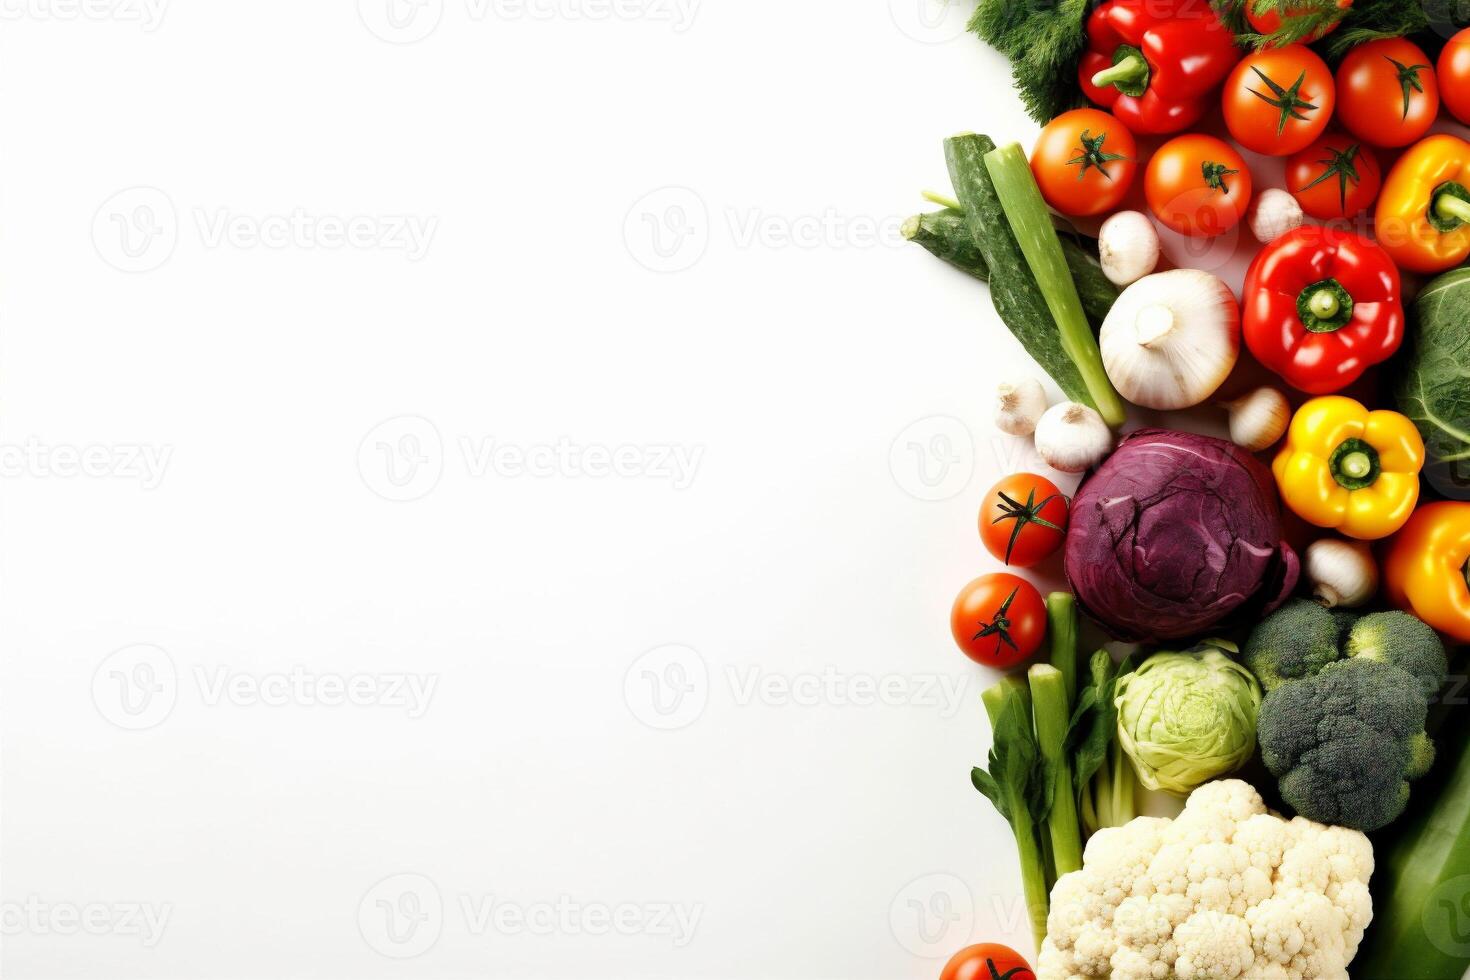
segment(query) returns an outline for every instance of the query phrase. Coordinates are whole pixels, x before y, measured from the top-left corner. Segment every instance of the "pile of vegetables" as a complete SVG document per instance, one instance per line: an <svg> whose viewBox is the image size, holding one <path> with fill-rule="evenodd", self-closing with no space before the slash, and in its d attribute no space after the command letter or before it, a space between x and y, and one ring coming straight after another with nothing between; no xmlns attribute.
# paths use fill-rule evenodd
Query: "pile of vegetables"
<svg viewBox="0 0 1470 980"><path fill-rule="evenodd" d="M979 573L953 601L950 632L965 656L1002 676L983 693L992 741L970 781L1011 828L1040 978L1317 978L1460 977L1469 964L1470 723L1460 700L1440 698L1459 647L1470 644L1470 23L1466 0L1065 0L1039 5L980 0L970 29L1011 59L1018 95L1042 129L1031 150L968 132L943 141L952 193L925 193L940 209L907 220L903 236L987 287L995 312L1045 376L1008 378L994 394L993 423L1007 438L1031 440L1045 472L1007 474L984 494L976 524L985 550L1006 569ZM985 943L956 952L944 980L1029 978L1030 966L1016 950ZM1230 233L1259 245L1241 283L1172 262ZM1284 186L1265 186L1243 151L1283 159ZM1198 433L1201 417L1169 415L1214 403L1222 438ZM1068 587L1044 597L1030 569ZM1178 819L1140 816L1173 803Z"/></svg>

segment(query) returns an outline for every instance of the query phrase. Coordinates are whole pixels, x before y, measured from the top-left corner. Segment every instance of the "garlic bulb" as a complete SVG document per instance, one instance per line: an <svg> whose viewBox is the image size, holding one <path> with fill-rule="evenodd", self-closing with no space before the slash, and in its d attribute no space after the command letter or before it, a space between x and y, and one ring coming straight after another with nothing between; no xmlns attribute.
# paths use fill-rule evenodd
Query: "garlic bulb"
<svg viewBox="0 0 1470 980"><path fill-rule="evenodd" d="M1184 269L1149 275L1125 289L1104 321L1099 340L1104 367L1110 380L1127 401L1155 410L1173 410L1194 406L1206 400L1227 377L1238 359L1240 343L1239 306L1226 283L1205 271Z"/></svg>
<svg viewBox="0 0 1470 980"><path fill-rule="evenodd" d="M1081 473L1100 462L1113 447L1113 434L1098 412L1087 406L1073 402L1061 402L1044 412L1035 429L1035 443L1038 453L1049 466L1066 473Z"/></svg>
<svg viewBox="0 0 1470 980"><path fill-rule="evenodd" d="M1304 221L1302 208L1293 195L1284 190L1273 188L1263 191L1256 197L1248 212L1246 220L1253 234L1260 243L1267 244L1302 225Z"/></svg>
<svg viewBox="0 0 1470 980"><path fill-rule="evenodd" d="M1034 432L1037 422L1047 409L1047 400L1043 385L1034 378L1025 378L1014 382L1003 382L998 386L994 421L997 428L1011 435L1026 436Z"/></svg>
<svg viewBox="0 0 1470 980"><path fill-rule="evenodd" d="M1367 543L1336 538L1325 538L1312 543L1306 551L1304 565L1307 576L1312 585L1313 596L1326 607L1357 607L1368 601L1378 589L1378 571Z"/></svg>
<svg viewBox="0 0 1470 980"><path fill-rule="evenodd" d="M1120 211L1107 219L1100 228L1098 243L1100 263L1105 276L1116 285L1127 286L1152 273L1157 266L1161 253L1160 239L1150 218L1137 211Z"/></svg>
<svg viewBox="0 0 1470 980"><path fill-rule="evenodd" d="M1263 385L1224 405L1229 413L1229 433L1232 442L1252 452L1264 450L1275 443L1283 436L1291 419L1291 409L1285 395L1275 388Z"/></svg>

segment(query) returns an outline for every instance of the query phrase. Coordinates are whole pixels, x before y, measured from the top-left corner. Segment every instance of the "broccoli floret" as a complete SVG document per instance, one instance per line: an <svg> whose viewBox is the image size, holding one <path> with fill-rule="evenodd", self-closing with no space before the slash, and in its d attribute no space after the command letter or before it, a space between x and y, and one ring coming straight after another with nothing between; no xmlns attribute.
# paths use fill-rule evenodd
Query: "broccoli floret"
<svg viewBox="0 0 1470 980"><path fill-rule="evenodd" d="M1403 810L1409 796L1408 780L1424 773L1432 761L1433 746L1423 729L1428 706L1414 677L1398 667L1368 659L1351 659L1329 664L1316 675L1282 684L1268 694L1259 712L1258 735L1264 763L1278 779L1283 800L1308 819L1366 831L1378 829L1395 819Z"/></svg>
<svg viewBox="0 0 1470 980"><path fill-rule="evenodd" d="M1243 660L1268 693L1288 680L1310 676L1341 658L1340 639L1350 622L1310 600L1298 599L1285 605L1263 621L1252 632L1244 649Z"/></svg>
<svg viewBox="0 0 1470 980"><path fill-rule="evenodd" d="M1444 645L1434 630L1416 617L1400 610L1370 614L1358 619L1347 635L1344 652L1349 657L1380 662L1399 667L1415 677L1425 698L1430 699L1443 685L1447 671L1447 658Z"/></svg>

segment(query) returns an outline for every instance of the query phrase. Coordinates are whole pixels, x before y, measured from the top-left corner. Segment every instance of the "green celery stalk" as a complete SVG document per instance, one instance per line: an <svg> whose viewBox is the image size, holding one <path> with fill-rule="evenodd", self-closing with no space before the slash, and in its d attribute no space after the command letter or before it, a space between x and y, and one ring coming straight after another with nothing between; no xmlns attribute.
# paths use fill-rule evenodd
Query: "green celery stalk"
<svg viewBox="0 0 1470 980"><path fill-rule="evenodd" d="M1069 693L1065 676L1060 670L1048 664L1035 664L1028 671L1037 745L1043 762L1043 776L1051 782L1045 793L1050 800L1050 808L1045 820L1050 840L1054 879L1082 868L1082 843L1070 759L1065 745L1069 720Z"/></svg>
<svg viewBox="0 0 1470 980"><path fill-rule="evenodd" d="M1049 593L1046 599L1050 664L1061 673L1067 697L1066 710L1069 718L1078 701L1078 647L1077 638L1079 623L1073 594L1067 590Z"/></svg>
<svg viewBox="0 0 1470 980"><path fill-rule="evenodd" d="M1125 406L1106 375L1097 342L1093 335L1067 264L1056 229L1020 144L1013 143L987 153L984 158L1005 214L1059 331L1062 348L1078 368L1099 413L1114 429L1125 421Z"/></svg>
<svg viewBox="0 0 1470 980"><path fill-rule="evenodd" d="M991 721L993 737L988 769L974 768L971 774L972 783L1010 823L1016 843L1025 900L1036 946L1039 951L1045 938L1049 903L1046 868L1038 835L1037 813L1043 793L1040 777L1041 761L1033 729L1029 692L1025 682L1016 677L1007 677L983 693L982 700Z"/></svg>

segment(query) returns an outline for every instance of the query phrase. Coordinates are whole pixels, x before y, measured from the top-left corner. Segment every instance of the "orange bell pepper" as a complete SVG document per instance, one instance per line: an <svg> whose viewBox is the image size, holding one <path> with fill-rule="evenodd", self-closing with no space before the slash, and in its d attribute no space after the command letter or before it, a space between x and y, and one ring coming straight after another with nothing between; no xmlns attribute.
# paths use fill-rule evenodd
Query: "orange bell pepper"
<svg viewBox="0 0 1470 980"><path fill-rule="evenodd" d="M1382 188L1376 211L1375 230L1378 243L1387 250L1401 268L1423 273L1434 273L1454 267L1470 256L1470 143L1449 134L1429 135L1406 152L1390 172Z"/></svg>
<svg viewBox="0 0 1470 980"><path fill-rule="evenodd" d="M1390 543L1384 567L1385 586L1390 601L1396 606L1413 614L1436 629L1462 642L1470 642L1470 584L1467 580L1467 566L1470 562L1470 502L1435 502L1419 507Z"/></svg>

